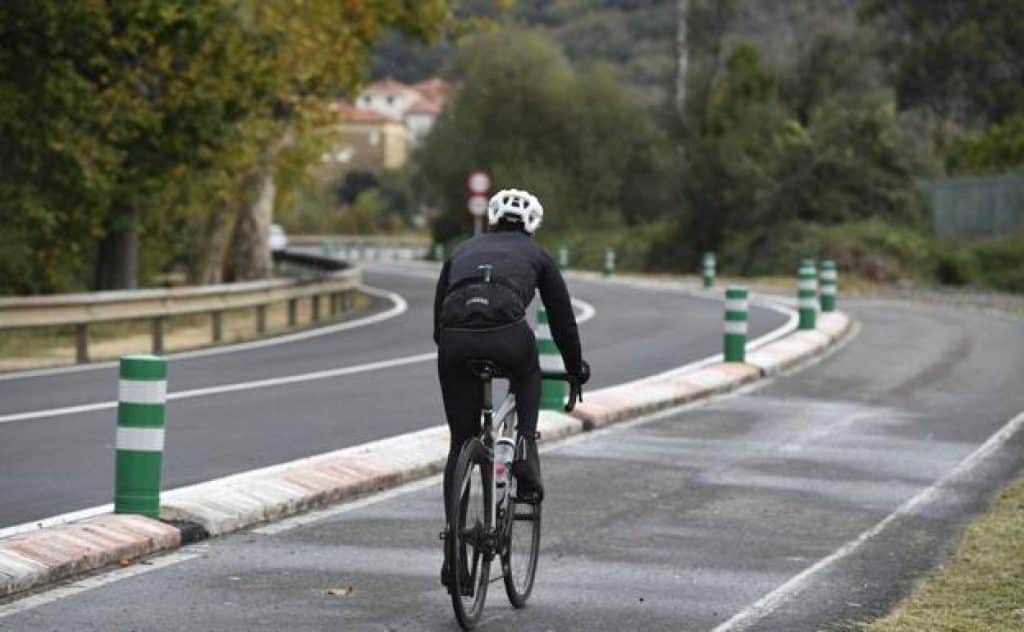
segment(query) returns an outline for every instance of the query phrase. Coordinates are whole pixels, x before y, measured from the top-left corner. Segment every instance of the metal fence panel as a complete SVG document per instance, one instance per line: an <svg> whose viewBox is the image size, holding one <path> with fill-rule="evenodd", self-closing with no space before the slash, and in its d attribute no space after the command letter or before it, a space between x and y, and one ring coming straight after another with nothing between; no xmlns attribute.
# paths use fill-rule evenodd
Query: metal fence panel
<svg viewBox="0 0 1024 632"><path fill-rule="evenodd" d="M946 238L979 238L1004 236L1024 229L1024 175L1007 174L994 176L966 176L920 182L921 186L931 199L934 230L938 236Z"/></svg>

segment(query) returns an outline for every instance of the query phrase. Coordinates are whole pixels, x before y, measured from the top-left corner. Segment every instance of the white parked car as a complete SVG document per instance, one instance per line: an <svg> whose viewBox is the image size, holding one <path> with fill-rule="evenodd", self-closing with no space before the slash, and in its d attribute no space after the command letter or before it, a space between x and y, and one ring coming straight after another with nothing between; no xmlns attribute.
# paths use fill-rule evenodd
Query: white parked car
<svg viewBox="0 0 1024 632"><path fill-rule="evenodd" d="M288 238L283 228L278 224L271 224L268 235L268 243L271 251L275 251L284 250L288 244Z"/></svg>

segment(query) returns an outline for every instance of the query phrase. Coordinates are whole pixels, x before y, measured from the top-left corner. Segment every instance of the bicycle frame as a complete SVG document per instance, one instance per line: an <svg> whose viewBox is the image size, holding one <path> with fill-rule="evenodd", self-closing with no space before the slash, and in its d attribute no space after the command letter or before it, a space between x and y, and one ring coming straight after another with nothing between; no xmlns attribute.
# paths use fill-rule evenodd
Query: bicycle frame
<svg viewBox="0 0 1024 632"><path fill-rule="evenodd" d="M495 464L493 453L496 438L495 429L498 436L510 437L518 449L517 427L511 425L509 421L516 410L514 393L509 392L500 405L497 412L493 411L493 379L488 379L483 382L482 427L481 436L483 443L491 452L491 465L492 469L491 484L491 492L490 523L492 528L498 529L497 514L499 507L507 505L512 492L508 488L503 498L499 501L497 495L497 477L492 474ZM497 427L493 422L497 418Z"/></svg>

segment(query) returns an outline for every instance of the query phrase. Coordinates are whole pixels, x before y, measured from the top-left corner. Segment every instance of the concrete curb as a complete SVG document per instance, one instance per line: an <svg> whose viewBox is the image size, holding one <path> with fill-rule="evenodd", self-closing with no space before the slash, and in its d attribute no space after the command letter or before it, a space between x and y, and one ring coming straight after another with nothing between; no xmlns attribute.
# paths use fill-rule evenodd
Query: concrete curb
<svg viewBox="0 0 1024 632"><path fill-rule="evenodd" d="M126 563L153 553L178 548L186 531L191 539L220 535L441 472L447 454L448 434L446 425L435 427L241 474L164 493L160 518L174 525L136 515L109 514L0 539L0 597L115 563ZM850 330L851 320L840 311L821 315L817 330L792 333L747 352L747 363L716 363L683 373L662 375L590 392L571 416L542 410L539 427L545 443L600 428L638 416L723 393L798 364L832 346Z"/></svg>
<svg viewBox="0 0 1024 632"><path fill-rule="evenodd" d="M0 542L0 598L45 583L61 579L85 571L100 568L111 564L132 561L155 552L175 548L181 545L181 533L178 528L140 515L108 514L61 526L9 537Z"/></svg>

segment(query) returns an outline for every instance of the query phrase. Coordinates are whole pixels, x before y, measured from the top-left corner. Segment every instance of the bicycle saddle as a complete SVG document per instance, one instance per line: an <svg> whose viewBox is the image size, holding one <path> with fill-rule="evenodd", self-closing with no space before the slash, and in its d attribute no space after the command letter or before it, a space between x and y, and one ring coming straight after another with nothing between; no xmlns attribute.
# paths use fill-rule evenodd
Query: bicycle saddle
<svg viewBox="0 0 1024 632"><path fill-rule="evenodd" d="M502 378L504 376L499 366L492 361L484 359L469 359L468 364L471 371L479 378L484 379Z"/></svg>

